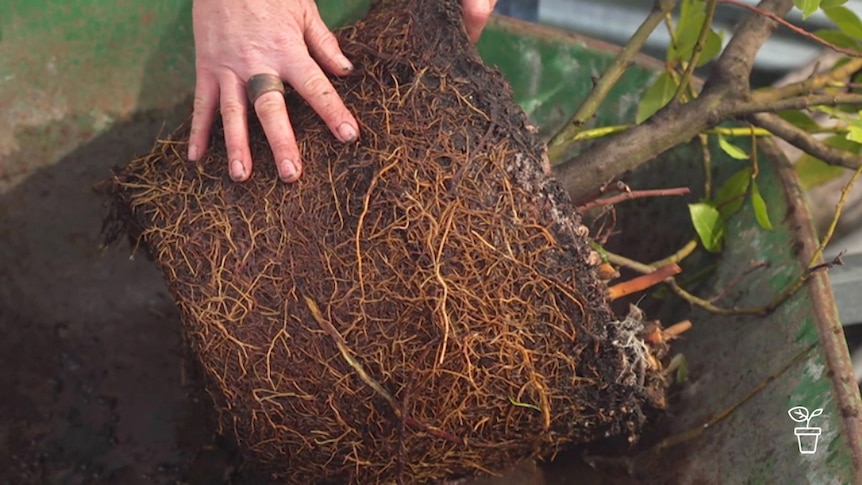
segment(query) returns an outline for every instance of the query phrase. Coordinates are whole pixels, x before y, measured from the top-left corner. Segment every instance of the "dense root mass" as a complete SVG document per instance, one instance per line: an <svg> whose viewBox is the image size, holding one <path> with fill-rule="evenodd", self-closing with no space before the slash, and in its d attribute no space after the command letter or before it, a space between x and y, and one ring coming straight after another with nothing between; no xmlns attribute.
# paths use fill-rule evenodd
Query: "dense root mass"
<svg viewBox="0 0 862 485"><path fill-rule="evenodd" d="M207 375L209 389L219 409L223 431L233 435L254 465L278 480L301 483L362 483L425 482L482 472L498 472L527 457L551 455L567 443L582 443L611 435L635 436L643 422L645 410L661 402L664 390L650 348L640 339L641 315L618 318L611 313L586 232L559 185L543 173L543 148L499 73L484 67L462 29L457 1L414 0L379 4L362 22L339 33L340 44L357 66L357 73L334 84L361 123L361 140L342 146L301 100L288 93L289 107L305 162L303 179L290 185L278 181L262 129L251 119L255 174L245 184L229 180L222 132L215 132L209 154L196 165L184 159L187 126L117 173L107 185L113 201L107 236L127 232L155 258L180 309L188 338Z"/></svg>

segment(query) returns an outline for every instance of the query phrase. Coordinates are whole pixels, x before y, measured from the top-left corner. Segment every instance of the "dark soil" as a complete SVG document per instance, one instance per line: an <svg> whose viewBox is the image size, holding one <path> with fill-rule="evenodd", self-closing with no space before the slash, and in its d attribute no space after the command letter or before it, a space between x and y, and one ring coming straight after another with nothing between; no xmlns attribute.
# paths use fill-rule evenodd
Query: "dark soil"
<svg viewBox="0 0 862 485"><path fill-rule="evenodd" d="M103 176L112 164L146 150L162 124L161 118L143 118L120 125L66 156L59 164L39 171L0 198L0 378L0 484L199 483L217 483L231 463L219 446L208 450L214 436L209 420L211 405L184 361L178 316L156 269L145 259L129 261L129 250L100 252L98 235L103 212L100 199L88 189Z"/></svg>

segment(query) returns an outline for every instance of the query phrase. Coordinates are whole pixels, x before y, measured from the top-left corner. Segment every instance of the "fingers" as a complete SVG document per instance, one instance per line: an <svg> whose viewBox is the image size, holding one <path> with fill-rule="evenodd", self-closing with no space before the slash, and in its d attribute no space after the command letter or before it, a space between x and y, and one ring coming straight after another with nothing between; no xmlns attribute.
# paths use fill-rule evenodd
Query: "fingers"
<svg viewBox="0 0 862 485"><path fill-rule="evenodd" d="M220 80L221 94L221 111L229 168L229 174L234 181L246 181L251 173L252 162L249 148L247 118L247 110L246 95L243 83L232 74L228 74Z"/></svg>
<svg viewBox="0 0 862 485"><path fill-rule="evenodd" d="M324 23L319 16L314 16L304 34L304 38L310 54L319 62L321 66L329 72L336 75L344 75L350 73L353 69L352 63L345 57L340 48L336 38Z"/></svg>
<svg viewBox="0 0 862 485"><path fill-rule="evenodd" d="M276 161L276 167L280 178L285 182L295 182L301 174L302 166L294 133L290 124L284 97L281 93L274 91L262 95L255 101L254 108L260 121Z"/></svg>
<svg viewBox="0 0 862 485"><path fill-rule="evenodd" d="M347 143L355 141L359 133L357 121L348 110L330 82L318 65L311 57L307 57L294 60L295 63L290 70L282 73L284 77L315 111L327 125L332 133L341 141Z"/></svg>
<svg viewBox="0 0 862 485"><path fill-rule="evenodd" d="M196 161L207 151L210 130L218 107L219 97L219 88L217 79L199 72L196 77L195 91L193 109L188 148L188 160Z"/></svg>
<svg viewBox="0 0 862 485"><path fill-rule="evenodd" d="M288 182L297 180L302 172L301 158L283 96L276 92L266 93L258 98L253 107L249 105L245 88L246 80L256 74L271 73L288 82L320 116L338 140L350 143L358 138L358 122L347 109L323 71L338 75L348 74L354 67L341 51L336 39L323 22L312 0L301 0L285 14L280 10L276 13L245 8L242 2L223 2L212 8L214 2L194 2L193 17L196 52L197 78L188 152L189 159L197 161L206 151L216 111L220 108L230 175L237 182L250 178L253 163L249 146L248 120L249 110L253 109L261 123L277 164L280 178Z"/></svg>
<svg viewBox="0 0 862 485"><path fill-rule="evenodd" d="M478 42L480 36L496 4L496 0L462 0L462 5L465 28L469 37L472 42Z"/></svg>

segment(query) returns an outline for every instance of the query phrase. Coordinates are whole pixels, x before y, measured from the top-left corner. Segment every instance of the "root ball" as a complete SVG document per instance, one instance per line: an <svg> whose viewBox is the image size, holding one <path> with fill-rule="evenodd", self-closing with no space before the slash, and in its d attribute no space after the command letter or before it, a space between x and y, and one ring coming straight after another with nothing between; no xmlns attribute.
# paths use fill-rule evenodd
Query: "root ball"
<svg viewBox="0 0 862 485"><path fill-rule="evenodd" d="M361 139L357 143L342 145L294 92L286 96L305 164L299 183L280 183L262 128L250 118L254 173L246 183L230 181L222 131L215 129L208 153L197 164L185 160L188 125L118 172L106 185L112 201L106 232L108 240L126 232L154 257L181 312L186 335L207 377L224 432L232 435L255 466L281 481L301 483L338 482L364 483L425 482L482 472L496 473L528 457L553 455L562 446L614 435L637 435L646 411L664 393L658 372L642 364L647 345L638 340L638 323L612 315L605 286L591 257L588 237L562 188L544 171L545 151L500 74L483 65L463 30L457 1L404 0L378 3L363 21L338 33L341 46L357 67L356 74L332 81L361 124Z"/></svg>

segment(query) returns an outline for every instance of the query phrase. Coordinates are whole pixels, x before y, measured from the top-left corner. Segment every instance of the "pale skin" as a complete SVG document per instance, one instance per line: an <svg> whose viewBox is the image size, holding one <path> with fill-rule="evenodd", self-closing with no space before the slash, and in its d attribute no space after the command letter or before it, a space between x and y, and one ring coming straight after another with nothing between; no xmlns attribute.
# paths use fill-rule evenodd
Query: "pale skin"
<svg viewBox="0 0 862 485"><path fill-rule="evenodd" d="M194 106L187 158L195 162L206 153L211 128L217 111L221 111L231 179L239 182L247 180L252 173L253 163L249 147L247 117L249 108L253 109L260 121L272 150L280 179L285 182L293 182L301 178L303 163L283 96L277 92L264 93L250 108L246 95L246 81L255 74L275 74L296 90L324 121L334 136L343 143L355 142L360 135L358 123L336 92L325 73L341 76L350 74L354 67L341 50L335 37L323 22L313 0L193 0L193 19L196 54L196 78ZM495 5L497 0L461 0L467 34L473 42L477 41Z"/></svg>

